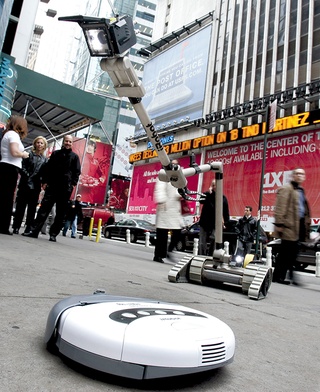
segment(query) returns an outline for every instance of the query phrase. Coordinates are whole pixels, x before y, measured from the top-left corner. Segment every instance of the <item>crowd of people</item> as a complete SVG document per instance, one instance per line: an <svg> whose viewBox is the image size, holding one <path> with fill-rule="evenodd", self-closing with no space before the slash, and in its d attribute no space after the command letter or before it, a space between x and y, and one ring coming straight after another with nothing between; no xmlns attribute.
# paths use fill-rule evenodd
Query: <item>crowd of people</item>
<svg viewBox="0 0 320 392"><path fill-rule="evenodd" d="M71 223L69 220L68 207L74 189L77 185L81 171L80 161L78 155L72 151L73 139L71 135L64 135L62 148L53 152L48 160L45 155L47 144L46 139L40 136L35 138L33 142L33 148L31 152L24 151L22 140L27 136L28 130L27 122L23 117L14 115L9 118L2 135L1 144L0 179L0 200L1 204L0 215L0 233L8 235L18 234L26 212L26 218L23 236L37 238L40 232L44 233L46 222L51 211L55 207L55 215L49 230L49 241L55 242L65 222L72 228L72 236L75 237L74 227L77 219L82 219L82 215L79 211L79 205ZM10 228L15 194L17 188L16 205L11 232ZM41 188L44 192L40 207L36 214ZM77 195L77 201L81 202L81 195Z"/></svg>
<svg viewBox="0 0 320 392"><path fill-rule="evenodd" d="M81 172L80 158L72 149L74 138L70 135L64 135L62 148L53 152L49 158L46 157L47 141L42 135L34 138L31 152L25 151L22 141L27 135L28 131L27 121L23 117L14 115L9 118L1 139L0 182L0 234L10 235L18 234L25 216L24 232L21 234L27 237L38 238L40 232L46 235L49 213L53 215L49 230L49 241L56 242L56 238L62 230L63 236L71 229L71 238L76 238L77 223L82 221L81 195L77 194L74 201L71 197L78 183ZM275 210L275 237L281 238L281 246L274 270L273 281L282 284L298 284L294 271L300 243L306 241L309 237L311 219L309 206L302 184L305 180L305 170L298 168L292 171L292 182L278 189ZM181 197L177 189L167 182L157 180L154 193L154 198L156 205L156 227L157 237L153 261L163 263L165 258L173 259L172 253L176 246L183 223L181 211ZM200 229L198 254L203 255L212 255L215 237L216 191L216 180L213 179L208 191L204 192L201 202L202 206L199 223ZM251 253L258 229L258 222L252 215L252 207L248 204L244 209L244 216L240 218L235 227L237 238L237 252L244 258ZM230 217L227 197L223 194L222 217L221 222L224 229L228 224ZM14 200L16 198L16 206L11 231L10 229ZM95 144L87 143L94 153ZM40 207L36 213L41 192L42 196ZM179 165L178 160L173 160L171 165ZM289 271L289 280L285 278Z"/></svg>

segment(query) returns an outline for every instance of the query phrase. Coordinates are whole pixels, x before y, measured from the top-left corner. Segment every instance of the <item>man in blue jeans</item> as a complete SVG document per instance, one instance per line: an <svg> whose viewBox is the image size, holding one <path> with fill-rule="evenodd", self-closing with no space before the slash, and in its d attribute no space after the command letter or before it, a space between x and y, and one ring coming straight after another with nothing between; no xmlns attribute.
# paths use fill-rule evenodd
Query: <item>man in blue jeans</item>
<svg viewBox="0 0 320 392"><path fill-rule="evenodd" d="M242 256L245 257L246 255L251 253L252 244L253 244L257 230L257 223L256 219L252 215L252 206L245 206L244 217L240 218L235 228L238 238L239 248L241 248L243 252Z"/></svg>
<svg viewBox="0 0 320 392"><path fill-rule="evenodd" d="M63 231L63 236L66 236L68 230L71 226L71 238L76 238L76 236L78 221L79 223L81 222L83 218L81 202L81 196L82 195L78 194L75 201L69 201L69 206L66 217L66 220Z"/></svg>

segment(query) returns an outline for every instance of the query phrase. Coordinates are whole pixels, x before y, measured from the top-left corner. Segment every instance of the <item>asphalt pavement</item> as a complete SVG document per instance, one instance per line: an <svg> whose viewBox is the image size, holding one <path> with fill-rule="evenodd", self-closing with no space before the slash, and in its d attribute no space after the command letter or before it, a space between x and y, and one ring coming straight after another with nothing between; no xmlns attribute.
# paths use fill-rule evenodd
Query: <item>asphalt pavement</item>
<svg viewBox="0 0 320 392"><path fill-rule="evenodd" d="M172 283L168 281L168 273L172 266L169 262L164 264L153 262L153 247L147 248L141 244L128 244L123 241L101 239L98 243L87 238L82 240L59 236L56 243L48 242L48 236L41 236L37 239L27 238L20 235L0 235L1 258L0 313L0 389L4 392L58 392L135 391L144 390L153 391L278 392L320 391L319 355L320 349L320 279L315 276L314 271L299 274L301 287L272 284L266 299L256 301L250 299L237 288L232 286L210 287L187 283ZM229 325L235 334L236 350L233 363L208 373L150 382L140 382L118 378L108 375L102 376L73 367L47 351L44 342L44 335L47 317L52 307L60 300L73 295L91 294L97 289L105 289L107 294L148 298L177 303L214 315ZM177 260L182 256L176 253Z"/></svg>

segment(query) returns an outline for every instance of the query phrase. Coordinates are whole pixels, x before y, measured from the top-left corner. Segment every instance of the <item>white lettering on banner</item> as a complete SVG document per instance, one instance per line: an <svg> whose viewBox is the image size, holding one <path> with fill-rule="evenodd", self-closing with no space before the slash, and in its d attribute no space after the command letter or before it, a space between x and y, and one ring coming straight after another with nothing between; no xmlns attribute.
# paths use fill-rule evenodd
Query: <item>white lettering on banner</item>
<svg viewBox="0 0 320 392"><path fill-rule="evenodd" d="M233 160L234 163L245 162L247 162L257 160L262 160L263 158L263 153L260 151L250 154L246 154L235 156ZM267 155L266 153L266 157L267 159Z"/></svg>
<svg viewBox="0 0 320 392"><path fill-rule="evenodd" d="M130 212L137 211L147 211L147 208L149 207L145 206L129 206L129 210Z"/></svg>
<svg viewBox="0 0 320 392"><path fill-rule="evenodd" d="M267 149L283 147L288 146L295 144L298 144L299 140L299 136L290 136L292 137L288 137L280 139L276 139L267 141ZM264 142L256 142L258 143L253 143L250 145L251 151L263 150L264 146Z"/></svg>
<svg viewBox="0 0 320 392"><path fill-rule="evenodd" d="M226 148L210 151L208 153L208 159L210 159L225 156L233 155L238 154L238 147L235 147L231 148Z"/></svg>
<svg viewBox="0 0 320 392"><path fill-rule="evenodd" d="M145 177L152 176L156 176L158 175L158 171L154 170L155 171L145 171L143 175Z"/></svg>
<svg viewBox="0 0 320 392"><path fill-rule="evenodd" d="M215 162L222 162L223 165L228 165L232 163L232 159L231 157L229 158L222 158L210 160L210 163Z"/></svg>
<svg viewBox="0 0 320 392"><path fill-rule="evenodd" d="M284 138L276 139L267 141L266 159L271 158L290 156L292 155L308 153L313 153L317 151L317 145L312 142L308 144L313 138L313 134L309 134L289 136ZM248 145L242 145L228 148L224 148L210 151L207 152L207 157L210 161L214 161L218 160L223 162L223 164L239 163L259 160L263 159L264 142L258 142ZM320 134L319 132L318 138L320 138Z"/></svg>
<svg viewBox="0 0 320 392"><path fill-rule="evenodd" d="M280 187L290 182L292 178L292 171L279 171L281 172L276 172L266 173L264 176L264 183L263 187L266 188L274 188L275 186ZM273 193L276 191L272 190L271 192L269 191L266 193Z"/></svg>
<svg viewBox="0 0 320 392"><path fill-rule="evenodd" d="M271 153L271 158L276 157L288 156L305 153L312 153L316 151L317 149L316 145L312 143L313 144L296 146L285 148L280 148L276 150L272 150Z"/></svg>

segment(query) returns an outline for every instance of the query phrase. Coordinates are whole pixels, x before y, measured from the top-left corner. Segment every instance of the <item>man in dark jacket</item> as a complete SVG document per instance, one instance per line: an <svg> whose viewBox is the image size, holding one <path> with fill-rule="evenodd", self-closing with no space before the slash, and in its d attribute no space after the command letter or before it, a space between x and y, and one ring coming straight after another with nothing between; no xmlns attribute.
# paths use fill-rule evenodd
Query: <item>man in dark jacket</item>
<svg viewBox="0 0 320 392"><path fill-rule="evenodd" d="M245 206L245 212L244 217L240 218L235 228L236 232L238 236L239 247L243 250L243 257L244 257L251 252L252 245L254 241L257 229L257 223L256 219L252 217L252 206Z"/></svg>
<svg viewBox="0 0 320 392"><path fill-rule="evenodd" d="M67 232L70 227L71 231L71 238L76 238L77 226L83 219L83 216L81 202L81 195L77 193L76 199L75 201L71 200L70 200L68 204L68 208L65 219L66 219L65 222L63 230L63 236L66 236Z"/></svg>
<svg viewBox="0 0 320 392"><path fill-rule="evenodd" d="M51 155L44 169L42 177L43 188L45 189L45 193L35 221L30 233L22 234L29 237L37 238L41 229L49 214L54 204L56 204L56 215L53 223L50 228L49 232L50 236L49 241L56 242L56 237L62 228L70 197L74 188L77 184L81 170L80 161L78 155L72 151L73 139L72 135L66 135L63 140L63 147L59 150L54 151Z"/></svg>
<svg viewBox="0 0 320 392"><path fill-rule="evenodd" d="M302 184L306 178L305 169L298 168L292 171L292 181L288 184L278 189L277 193L275 213L275 237L281 238L281 246L276 261L273 276L273 282L284 284L298 284L297 277L294 273L296 266L296 262L299 250L299 242L304 242L309 239L311 218L310 209ZM289 276L290 280L286 280L287 271L289 271Z"/></svg>
<svg viewBox="0 0 320 392"><path fill-rule="evenodd" d="M215 197L216 183L214 178L208 191L204 192L205 196L204 200L200 200L200 203L203 204L200 217L199 224L200 228L199 239L199 255L213 255L213 249L215 232L215 220L216 214L215 201ZM229 214L229 210L227 198L223 194L223 221L222 223L224 227L228 223L230 218ZM207 249L207 244L210 243L209 249Z"/></svg>

